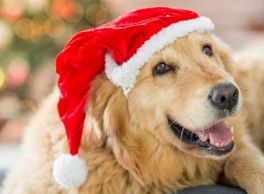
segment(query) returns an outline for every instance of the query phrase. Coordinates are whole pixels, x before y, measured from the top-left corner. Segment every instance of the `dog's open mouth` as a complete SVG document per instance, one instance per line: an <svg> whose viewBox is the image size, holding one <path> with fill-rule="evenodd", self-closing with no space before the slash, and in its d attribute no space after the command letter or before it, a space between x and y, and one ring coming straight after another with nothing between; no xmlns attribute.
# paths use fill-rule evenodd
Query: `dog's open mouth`
<svg viewBox="0 0 264 194"><path fill-rule="evenodd" d="M181 126L181 125L171 119L168 119L169 125L172 130L177 137L183 142L187 144L196 145L210 154L214 155L218 155L218 156L226 154L232 151L234 147L233 136L233 130L232 128L228 128L224 122L222 121L218 122L218 123L213 125L206 129L200 130L194 132Z"/></svg>

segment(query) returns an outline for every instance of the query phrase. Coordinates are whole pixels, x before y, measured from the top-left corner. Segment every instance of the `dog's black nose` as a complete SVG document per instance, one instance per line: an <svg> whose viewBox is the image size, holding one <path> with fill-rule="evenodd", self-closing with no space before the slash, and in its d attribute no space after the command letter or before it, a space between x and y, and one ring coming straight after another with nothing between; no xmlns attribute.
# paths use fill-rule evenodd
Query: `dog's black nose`
<svg viewBox="0 0 264 194"><path fill-rule="evenodd" d="M237 87L230 83L226 83L224 84L220 84L214 87L211 91L208 97L209 97L210 100L215 107L221 110L226 110L230 111L237 105L239 96L239 92L237 88Z"/></svg>

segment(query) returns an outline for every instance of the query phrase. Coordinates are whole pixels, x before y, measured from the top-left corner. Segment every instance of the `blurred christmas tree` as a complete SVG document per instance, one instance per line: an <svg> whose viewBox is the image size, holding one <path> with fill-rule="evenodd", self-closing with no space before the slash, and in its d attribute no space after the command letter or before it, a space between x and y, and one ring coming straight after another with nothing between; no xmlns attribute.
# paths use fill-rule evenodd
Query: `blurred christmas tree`
<svg viewBox="0 0 264 194"><path fill-rule="evenodd" d="M52 84L55 79L53 69L54 59L56 55L62 48L70 37L77 32L81 30L96 26L107 21L109 17L109 12L106 6L99 0L0 0L0 91L0 105L1 99L5 99L5 104L9 105L8 109L13 109L22 112L23 108L16 107L23 107L29 96L34 93L42 93L39 91L31 91L30 86L39 90L50 82L53 76ZM0 130L1 128L1 121L6 115L5 106L4 110L0 110ZM8 103L8 99L13 100L15 99L16 103ZM13 113L8 117L14 117L15 113ZM51 69L49 72L46 68Z"/></svg>

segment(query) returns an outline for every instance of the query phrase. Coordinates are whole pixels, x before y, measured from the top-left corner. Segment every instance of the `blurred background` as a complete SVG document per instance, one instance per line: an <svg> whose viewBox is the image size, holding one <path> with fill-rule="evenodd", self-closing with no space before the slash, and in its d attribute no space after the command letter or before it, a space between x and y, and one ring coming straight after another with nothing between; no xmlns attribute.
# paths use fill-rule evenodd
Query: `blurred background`
<svg viewBox="0 0 264 194"><path fill-rule="evenodd" d="M90 28L106 22L126 12L140 7L157 6L167 6L177 8L185 8L195 10L202 14L211 18L216 25L216 34L218 35L235 49L239 49L249 45L257 44L264 40L264 0L187 0L79 0L0 0L0 183L2 174L16 162L20 152L18 146L21 140L24 128L33 112L44 97L48 95L56 82L56 76L54 72L54 59L56 55L63 47L69 38L78 31Z"/></svg>

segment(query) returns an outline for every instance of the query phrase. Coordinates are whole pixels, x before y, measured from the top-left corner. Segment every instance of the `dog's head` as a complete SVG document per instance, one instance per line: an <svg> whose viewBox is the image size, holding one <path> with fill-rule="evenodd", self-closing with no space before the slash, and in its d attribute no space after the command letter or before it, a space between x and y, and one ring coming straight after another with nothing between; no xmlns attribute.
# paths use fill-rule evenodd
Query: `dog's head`
<svg viewBox="0 0 264 194"><path fill-rule="evenodd" d="M97 134L104 133L109 144L123 142L126 144L133 144L137 147L141 146L146 147L148 143L147 138L152 137L161 144L169 144L182 151L195 156L213 158L220 158L231 152L234 146L232 127L225 124L225 118L233 115L239 111L241 104L241 97L239 89L229 72L232 71L231 66L232 61L231 57L220 41L208 34L196 33L191 34L166 47L159 52L147 63L142 67L139 74L135 85L128 95L124 96L121 89L116 87L103 75L99 76L92 86L94 86L91 92L89 114L92 117L101 118L96 128L102 128L97 130Z"/></svg>
<svg viewBox="0 0 264 194"><path fill-rule="evenodd" d="M61 94L58 106L60 116L65 126L71 155L77 155L81 137L83 138L82 145L101 147L105 150L112 150L118 163L142 181L161 183L167 185L168 181L173 183L180 176L184 174L184 169L191 169L184 165L183 158L193 158L187 162L198 161L209 161L205 158L222 158L232 151L234 147L232 128L225 124L225 119L237 113L241 105L240 91L230 73L232 69L232 60L229 54L216 38L208 33L215 27L209 18L201 17L195 12L184 10L176 10L169 8L158 7L138 10L93 30L83 31L72 38L56 59L56 69L59 76L59 85ZM177 166L180 170L175 170L172 166ZM86 114L84 112L85 104L87 105ZM188 166L197 166L197 162ZM159 178L154 180L150 177ZM84 117L86 119L83 127ZM194 173L190 171L186 174Z"/></svg>

